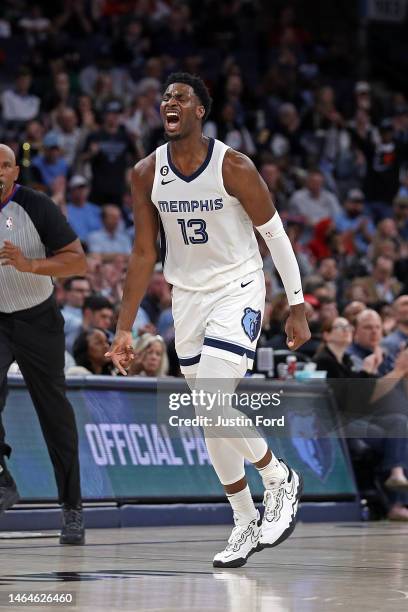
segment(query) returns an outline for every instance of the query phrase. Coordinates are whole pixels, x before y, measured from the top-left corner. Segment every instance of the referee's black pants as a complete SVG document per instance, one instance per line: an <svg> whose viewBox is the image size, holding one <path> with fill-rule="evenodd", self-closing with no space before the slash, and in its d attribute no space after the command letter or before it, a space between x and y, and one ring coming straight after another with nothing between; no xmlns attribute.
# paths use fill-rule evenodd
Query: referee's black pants
<svg viewBox="0 0 408 612"><path fill-rule="evenodd" d="M13 313L0 313L0 456L10 456L11 448L5 441L5 432L1 417L7 395L7 372L11 363L17 361L36 410L54 469L60 503L76 506L81 500L78 446L78 436L73 409L65 394L64 360L65 343L64 330L64 320L53 297L38 305L26 310Z"/></svg>

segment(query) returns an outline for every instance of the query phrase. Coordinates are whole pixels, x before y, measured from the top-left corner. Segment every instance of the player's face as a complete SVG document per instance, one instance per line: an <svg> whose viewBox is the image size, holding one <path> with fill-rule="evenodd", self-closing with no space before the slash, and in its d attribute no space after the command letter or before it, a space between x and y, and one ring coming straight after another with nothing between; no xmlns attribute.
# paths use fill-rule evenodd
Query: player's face
<svg viewBox="0 0 408 612"><path fill-rule="evenodd" d="M191 86L181 83L172 83L166 90L163 96L161 104L160 111L166 135L169 140L179 140L189 135L195 128L198 122L201 125L202 118L205 112L204 108L200 103Z"/></svg>
<svg viewBox="0 0 408 612"><path fill-rule="evenodd" d="M16 166L13 152L7 147L0 146L0 200L2 200L10 191L14 183L17 179L20 167Z"/></svg>

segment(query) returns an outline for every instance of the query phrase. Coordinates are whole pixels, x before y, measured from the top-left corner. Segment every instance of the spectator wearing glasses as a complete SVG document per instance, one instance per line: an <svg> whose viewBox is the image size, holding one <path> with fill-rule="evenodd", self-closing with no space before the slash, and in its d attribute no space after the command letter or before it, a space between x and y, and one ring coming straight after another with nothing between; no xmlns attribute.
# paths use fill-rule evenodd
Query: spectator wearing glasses
<svg viewBox="0 0 408 612"><path fill-rule="evenodd" d="M384 486L388 489L389 505L387 517L391 520L408 520L408 511L405 505L407 501L408 483L404 470L408 460L408 442L406 437L391 438L384 435L388 431L401 431L407 428L407 415L394 413L379 415L374 420L361 418L347 423L348 412L353 410L350 402L362 402L370 404L382 395L376 380L373 385L365 384L360 381L359 388L347 381L347 386L334 385L333 389L341 413L345 420L346 432L352 437L359 437L358 432L368 446L381 453L381 463L379 469L384 478ZM344 317L337 317L332 323L328 322L323 328L323 345L315 356L314 360L319 370L326 370L328 379L354 379L375 378L378 365L378 357L374 352L362 360L360 370L356 370L350 357L346 352L352 341L353 327ZM390 376L406 376L408 372L408 359L402 359Z"/></svg>

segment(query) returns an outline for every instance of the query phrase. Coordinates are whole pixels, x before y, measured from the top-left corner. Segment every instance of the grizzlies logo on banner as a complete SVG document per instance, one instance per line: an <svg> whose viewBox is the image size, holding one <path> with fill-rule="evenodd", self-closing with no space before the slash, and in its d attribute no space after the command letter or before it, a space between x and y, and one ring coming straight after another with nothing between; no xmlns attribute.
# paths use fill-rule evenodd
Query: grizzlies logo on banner
<svg viewBox="0 0 408 612"><path fill-rule="evenodd" d="M258 336L261 326L261 310L256 311L249 307L244 308L244 314L241 320L241 324L246 334L251 341L254 342Z"/></svg>
<svg viewBox="0 0 408 612"><path fill-rule="evenodd" d="M334 451L333 440L324 433L319 426L319 422L315 414L307 414L291 413L289 421L291 441L297 452L301 460L317 475L320 480L325 481L332 470L334 465Z"/></svg>

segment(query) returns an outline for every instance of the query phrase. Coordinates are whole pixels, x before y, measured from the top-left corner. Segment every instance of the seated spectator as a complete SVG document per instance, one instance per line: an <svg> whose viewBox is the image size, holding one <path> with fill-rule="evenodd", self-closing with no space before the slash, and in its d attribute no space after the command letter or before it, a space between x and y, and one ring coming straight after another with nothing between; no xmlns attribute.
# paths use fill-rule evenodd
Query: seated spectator
<svg viewBox="0 0 408 612"><path fill-rule="evenodd" d="M369 253L373 258L377 258L380 254L390 258L394 261L398 258L399 252L401 245L401 240L399 236L398 229L395 221L393 218L387 217L378 222L375 233L372 238L372 242L369 249Z"/></svg>
<svg viewBox="0 0 408 612"><path fill-rule="evenodd" d="M345 291L345 296L346 301L355 302L360 302L366 305L370 303L372 298L366 285L364 278L357 278L352 280L352 281Z"/></svg>
<svg viewBox="0 0 408 612"><path fill-rule="evenodd" d="M336 259L333 257L325 257L319 261L318 266L318 273L322 278L326 286L329 290L332 298L336 298L338 293L341 286L341 275L337 263Z"/></svg>
<svg viewBox="0 0 408 612"><path fill-rule="evenodd" d="M356 317L356 325L353 342L347 349L347 353L350 357L356 371L360 371L365 358L372 354L376 355L377 368L373 373L383 376L393 370L395 359L380 348L380 344L382 339L382 323L380 315L374 310L370 309L365 309Z"/></svg>
<svg viewBox="0 0 408 612"><path fill-rule="evenodd" d="M274 131L269 144L271 150L278 158L284 153L288 153L295 163L300 163L303 159L305 151L302 142L302 133L300 127L300 119L299 114L295 106L290 103L283 103L278 110L278 123Z"/></svg>
<svg viewBox="0 0 408 612"><path fill-rule="evenodd" d="M307 245L308 248L316 260L318 261L324 258L330 258L339 253L339 244L338 240L339 236L336 231L333 219L328 217L317 222L313 229L313 236Z"/></svg>
<svg viewBox="0 0 408 612"><path fill-rule="evenodd" d="M394 302L393 307L396 323L396 329L384 338L381 342L381 346L389 355L395 359L398 353L405 348L408 348L408 295L402 295Z"/></svg>
<svg viewBox="0 0 408 612"><path fill-rule="evenodd" d="M343 211L338 214L335 219L337 231L341 233L346 241L350 243L350 246L353 252L362 253L366 253L375 230L373 223L370 218L364 215L364 193L359 189L351 189L348 193L343 205Z"/></svg>
<svg viewBox="0 0 408 612"><path fill-rule="evenodd" d="M400 428L407 428L407 416L399 413L389 413L375 418L359 419L348 422L349 399L348 394L352 395L358 391L359 396L358 401L372 402L375 397L375 388L380 385L378 381L373 388L370 384L362 385L358 389L348 383L347 388L332 384L340 413L345 422L346 432L353 437L361 430L365 444L382 453L382 462L380 468L385 481L383 485L390 490L389 496L390 504L387 517L392 520L408 520L408 510L404 505L408 500L408 495L399 493L393 493L392 489L408 491L408 481L404 472L408 461L408 441L405 437L391 438L384 435L391 431L400 431ZM350 357L346 352L352 341L352 332L353 328L345 318L339 317L323 327L323 345L315 356L314 360L319 370L326 370L328 379L359 379L373 376L377 367L377 358L375 354L371 354L365 357L360 364L360 368L357 372ZM408 374L408 359L404 358L400 371L395 369L394 375L400 378Z"/></svg>
<svg viewBox="0 0 408 612"><path fill-rule="evenodd" d="M336 301L334 297L326 297L322 296L318 298L320 303L319 314L320 322L322 326L332 323L339 315Z"/></svg>
<svg viewBox="0 0 408 612"><path fill-rule="evenodd" d="M151 323L157 325L160 316L163 311L170 308L171 304L171 293L169 285L165 279L163 274L160 270L156 269L153 274L150 281L144 297L141 303L141 308L147 315Z"/></svg>
<svg viewBox="0 0 408 612"><path fill-rule="evenodd" d="M398 195L393 202L393 212L395 221L400 239L408 241L408 196L403 197Z"/></svg>
<svg viewBox="0 0 408 612"><path fill-rule="evenodd" d="M382 326L383 336L386 336L395 330L396 324L393 307L392 305L385 302L376 305L376 309L380 316L382 321Z"/></svg>
<svg viewBox="0 0 408 612"><path fill-rule="evenodd" d="M105 330L97 328L91 328L81 332L75 342L73 349L73 354L76 364L87 370L89 374L102 375L111 375L113 367L112 363L109 358L105 357L105 353L109 350L110 342L109 336Z"/></svg>
<svg viewBox="0 0 408 612"><path fill-rule="evenodd" d="M358 279L362 286L364 286L368 295L368 303L373 304L384 301L391 304L399 294L402 288L401 284L393 275L394 267L394 263L391 258L380 255L375 260L373 269L371 275Z"/></svg>
<svg viewBox="0 0 408 612"><path fill-rule="evenodd" d="M45 136L43 142L44 152L33 159L32 165L37 171L39 181L51 191L57 179L63 179L64 181L68 174L68 165L63 155L59 136L53 132L48 132Z"/></svg>
<svg viewBox="0 0 408 612"><path fill-rule="evenodd" d="M358 378L362 372L369 374L374 374L375 366L374 356L370 353L361 361L358 373L355 371L353 362L350 356L346 351L352 345L353 333L353 327L346 318L337 316L335 319L326 321L322 326L322 336L323 344L316 353L313 360L317 365L318 369L327 371L327 378Z"/></svg>
<svg viewBox="0 0 408 612"><path fill-rule="evenodd" d="M113 321L113 307L109 300L102 296L96 295L90 295L85 298L82 309L82 322L75 328L73 324L70 336L70 343L74 344L76 339L81 332L96 327L102 329L107 332L112 329Z"/></svg>
<svg viewBox="0 0 408 612"><path fill-rule="evenodd" d="M260 167L259 171L267 186L275 206L281 215L287 209L288 187L285 183L284 178L278 164L273 161L268 160L263 162ZM304 226L304 222L303 218L295 217L291 218L301 220Z"/></svg>
<svg viewBox="0 0 408 612"><path fill-rule="evenodd" d="M128 375L133 376L137 375L141 376L162 377L167 375L169 367L165 342L161 336L145 333L134 343L134 352L135 356L129 367Z"/></svg>
<svg viewBox="0 0 408 612"><path fill-rule="evenodd" d="M305 187L295 192L289 202L289 213L297 215L302 215L310 225L314 225L320 221L329 217L333 220L341 211L341 207L336 197L330 192L323 188L324 178L322 174L319 170L313 170L308 173Z"/></svg>
<svg viewBox="0 0 408 612"><path fill-rule="evenodd" d="M89 252L94 253L116 254L119 253L130 254L132 247L132 242L127 232L121 228L122 215L119 207L113 204L106 204L102 209L101 222L102 220L102 228L88 234L87 240Z"/></svg>
<svg viewBox="0 0 408 612"><path fill-rule="evenodd" d="M64 157L67 162L69 167L72 169L78 153L82 146L83 134L82 130L78 126L78 118L76 113L73 108L63 107L57 112L56 119L57 124L54 130L59 136L61 147L63 151Z"/></svg>
<svg viewBox="0 0 408 612"><path fill-rule="evenodd" d="M356 301L349 302L344 308L342 313L343 317L347 319L354 328L356 324L357 317L361 312L367 308L366 304L360 301L354 300Z"/></svg>
<svg viewBox="0 0 408 612"><path fill-rule="evenodd" d="M53 115L57 112L70 107L74 107L76 102L76 98L71 91L71 85L69 75L67 72L61 70L54 75L52 86L50 91L45 95L43 104L42 106L43 110L51 112Z"/></svg>
<svg viewBox="0 0 408 612"><path fill-rule="evenodd" d="M5 90L2 96L2 117L4 121L10 127L23 127L25 122L33 119L38 116L40 109L40 99L35 95L30 94L32 82L32 75L29 69L21 67L16 76L14 88Z"/></svg>
<svg viewBox="0 0 408 612"><path fill-rule="evenodd" d="M77 276L66 278L63 284L64 294L63 300L64 305L61 311L65 321L64 332L65 334L66 348L71 354L73 345L83 321L83 313L82 309L86 298L90 295L91 291L90 283L85 277Z"/></svg>
<svg viewBox="0 0 408 612"><path fill-rule="evenodd" d="M100 207L92 203L88 200L89 192L89 188L87 179L80 175L74 175L69 182L70 196L67 205L67 217L69 222L81 241L86 242L89 234L94 231L102 229L101 211Z"/></svg>
<svg viewBox="0 0 408 612"><path fill-rule="evenodd" d="M246 126L242 124L237 120L235 107L232 103L226 102L222 107L219 120L217 123L210 121L205 124L205 135L219 139L230 147L243 153L249 156L253 156L256 152L255 144L249 131Z"/></svg>

